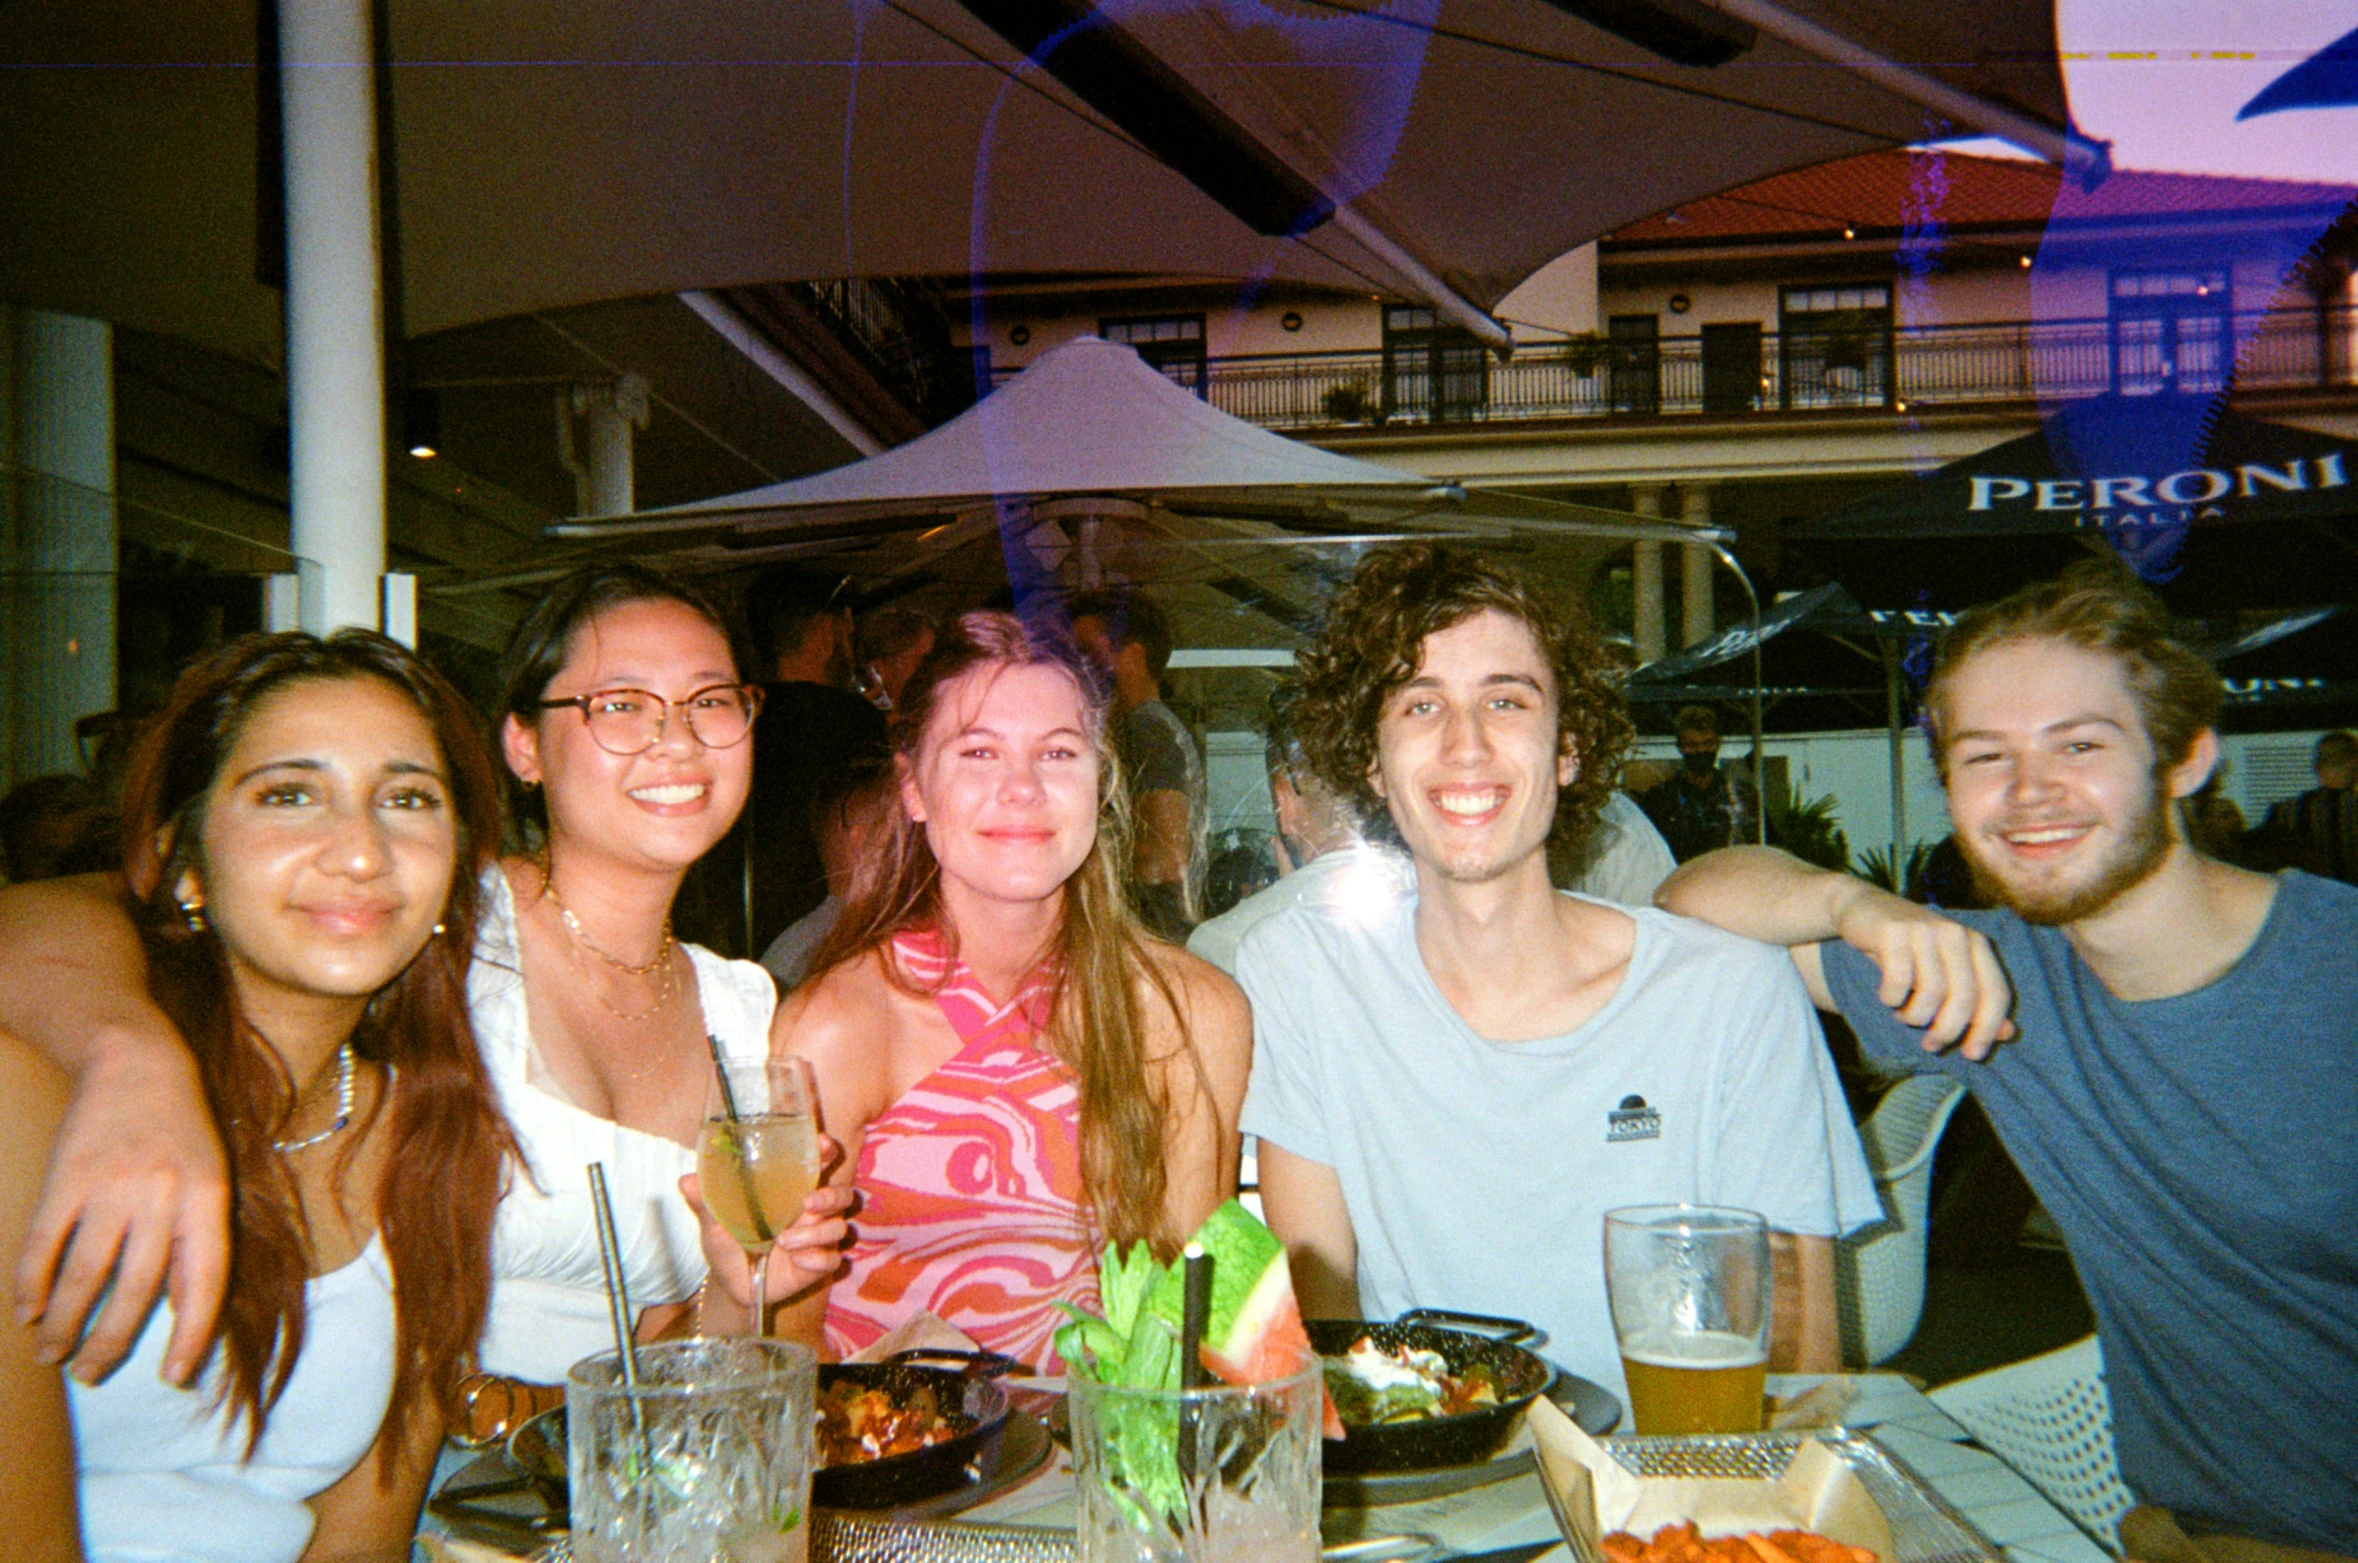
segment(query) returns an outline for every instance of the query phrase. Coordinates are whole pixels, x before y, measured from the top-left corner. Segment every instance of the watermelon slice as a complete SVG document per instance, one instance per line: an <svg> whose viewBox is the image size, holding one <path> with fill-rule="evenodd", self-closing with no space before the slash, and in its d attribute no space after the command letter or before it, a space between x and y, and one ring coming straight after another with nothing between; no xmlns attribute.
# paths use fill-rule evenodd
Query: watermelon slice
<svg viewBox="0 0 2358 1563"><path fill-rule="evenodd" d="M1204 1366L1227 1384L1247 1384L1289 1376L1312 1351L1295 1294L1285 1249L1266 1226L1233 1198L1217 1209L1191 1237L1214 1261L1208 1319L1200 1354ZM1147 1309L1177 1329L1184 1312L1184 1266L1174 1265L1162 1276L1147 1301ZM1325 1437L1340 1439L1345 1434L1330 1396L1323 1407Z"/></svg>

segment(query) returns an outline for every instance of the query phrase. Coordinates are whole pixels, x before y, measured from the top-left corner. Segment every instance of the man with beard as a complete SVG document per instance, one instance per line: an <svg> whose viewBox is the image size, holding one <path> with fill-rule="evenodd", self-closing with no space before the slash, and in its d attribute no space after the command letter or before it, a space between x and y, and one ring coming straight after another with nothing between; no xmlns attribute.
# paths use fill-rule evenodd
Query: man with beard
<svg viewBox="0 0 2358 1563"><path fill-rule="evenodd" d="M1681 1202L1739 1206L1765 1216L1777 1261L1771 1370L1830 1370L1838 1364L1832 1238L1881 1216L1835 1073L1800 985L1779 953L1686 920L1556 890L1548 847L1577 848L1607 796L1631 726L1593 641L1557 604L1474 554L1426 542L1372 551L1332 602L1318 643L1304 653L1295 721L1309 767L1378 834L1405 847L1410 870L1270 915L1244 935L1234 969L1254 1008L1255 1052L1242 1129L1259 1137L1259 1183L1271 1228L1287 1245L1304 1312L1321 1317L1385 1317L1420 1305L1531 1319L1547 1333L1546 1353L1570 1371L1619 1391L1624 1383L1599 1262L1603 1212L1622 1205Z"/></svg>
<svg viewBox="0 0 2358 1563"><path fill-rule="evenodd" d="M1662 905L1789 945L1820 1006L1842 1011L1872 1058L1949 1073L1973 1091L2066 1240L2097 1317L2122 1475L2142 1505L2122 1526L2126 1555L2151 1560L2345 1556L2358 1546L2358 1053L2358 890L2295 871L2271 879L2201 856L2186 841L2175 802L2197 791L2218 761L2216 673L2171 637L2159 602L2116 571L2090 566L1965 616L1945 641L1926 698L1957 839L1993 909L1944 919L1864 883L1757 848L1718 853L1682 868L1661 890Z"/></svg>

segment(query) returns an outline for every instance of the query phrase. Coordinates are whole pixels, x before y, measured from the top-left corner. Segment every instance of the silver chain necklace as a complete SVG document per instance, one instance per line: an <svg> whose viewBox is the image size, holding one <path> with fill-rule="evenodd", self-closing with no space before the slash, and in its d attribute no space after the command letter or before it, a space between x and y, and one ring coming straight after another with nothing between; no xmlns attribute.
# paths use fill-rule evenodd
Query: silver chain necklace
<svg viewBox="0 0 2358 1563"><path fill-rule="evenodd" d="M328 1127L300 1140L271 1142L273 1150L282 1155L301 1151L323 1142L347 1128L351 1122L355 1095L355 1056L352 1044L348 1039L338 1050L337 1115Z"/></svg>

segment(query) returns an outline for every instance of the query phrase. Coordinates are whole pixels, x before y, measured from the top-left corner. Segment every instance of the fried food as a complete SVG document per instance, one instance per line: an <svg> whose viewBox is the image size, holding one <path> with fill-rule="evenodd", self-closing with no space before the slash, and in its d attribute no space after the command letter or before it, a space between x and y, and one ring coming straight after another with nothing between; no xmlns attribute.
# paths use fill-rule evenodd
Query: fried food
<svg viewBox="0 0 2358 1563"><path fill-rule="evenodd" d="M883 1389L840 1380L823 1388L818 1395L817 1462L825 1468L909 1453L959 1436L969 1419L942 1414L930 1389L920 1388L901 1404Z"/></svg>
<svg viewBox="0 0 2358 1563"><path fill-rule="evenodd" d="M1610 1563L1880 1563L1877 1554L1867 1549L1848 1546L1812 1532L1788 1529L1761 1534L1704 1538L1692 1521L1662 1526L1648 1542L1620 1530L1604 1536L1601 1547Z"/></svg>

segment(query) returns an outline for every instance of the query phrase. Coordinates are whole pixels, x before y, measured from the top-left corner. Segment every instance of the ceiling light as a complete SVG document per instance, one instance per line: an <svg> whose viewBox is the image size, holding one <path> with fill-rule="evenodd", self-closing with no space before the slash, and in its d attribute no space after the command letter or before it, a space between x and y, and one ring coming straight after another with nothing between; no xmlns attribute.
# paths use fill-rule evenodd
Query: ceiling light
<svg viewBox="0 0 2358 1563"><path fill-rule="evenodd" d="M404 395L402 403L402 426L401 443L411 456L421 459L430 459L437 456L441 439L441 413L439 393L431 388L413 388Z"/></svg>

